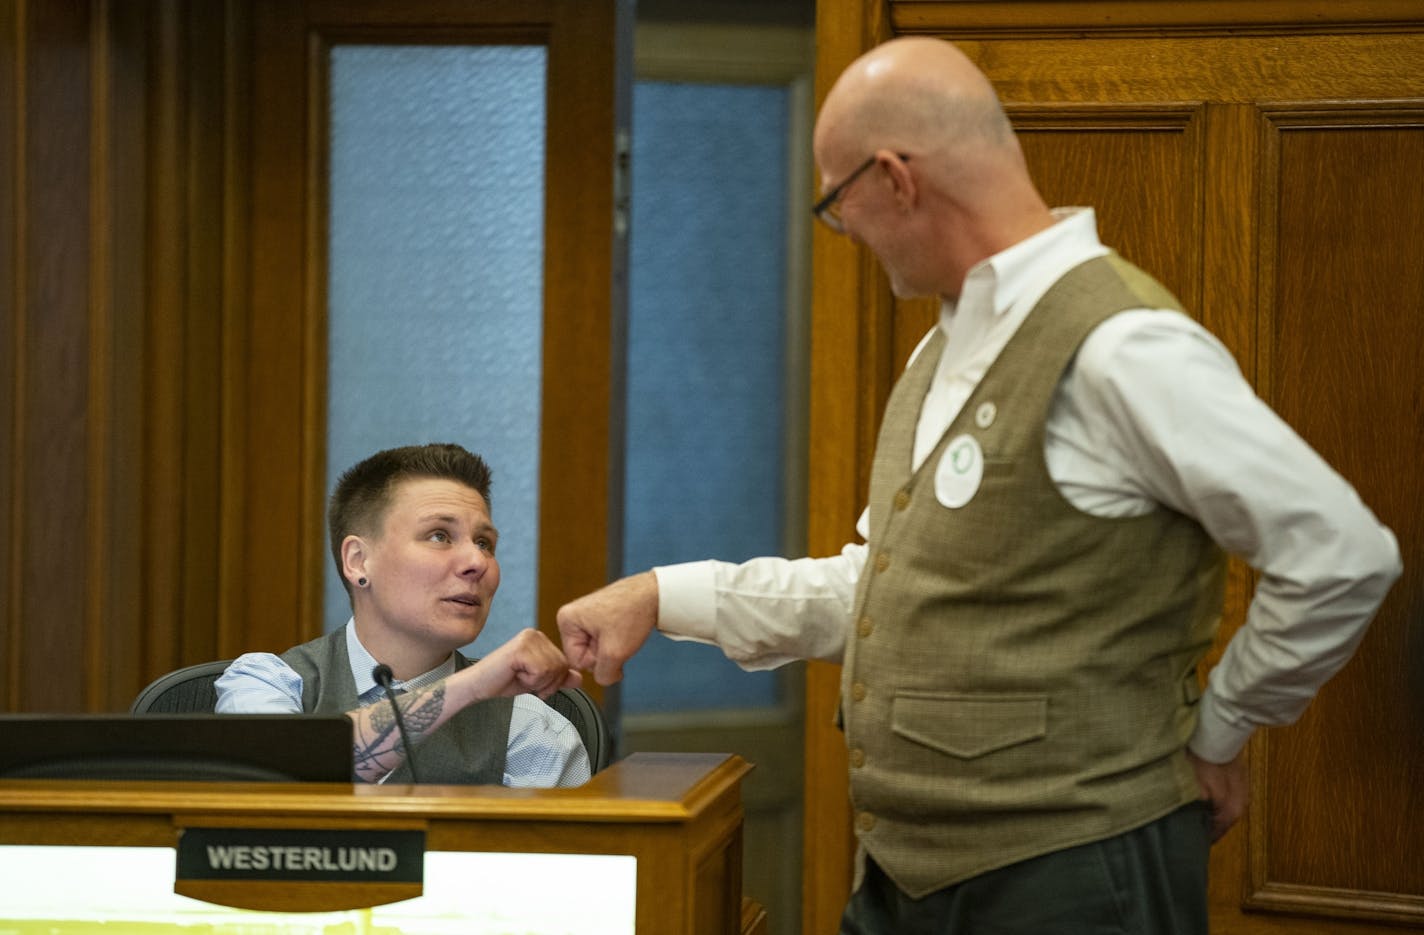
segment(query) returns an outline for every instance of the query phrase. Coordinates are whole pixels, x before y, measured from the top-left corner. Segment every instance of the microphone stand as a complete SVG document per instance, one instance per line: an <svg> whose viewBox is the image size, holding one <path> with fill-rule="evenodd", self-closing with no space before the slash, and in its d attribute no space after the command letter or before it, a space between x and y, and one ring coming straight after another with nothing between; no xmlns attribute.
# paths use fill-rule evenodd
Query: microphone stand
<svg viewBox="0 0 1424 935"><path fill-rule="evenodd" d="M382 664L377 664L372 671L373 680L382 687L391 706L399 733L405 750L405 759L411 775L411 781L415 783L419 782L415 765L414 749L406 730L401 710L393 689L393 673L389 666Z"/></svg>

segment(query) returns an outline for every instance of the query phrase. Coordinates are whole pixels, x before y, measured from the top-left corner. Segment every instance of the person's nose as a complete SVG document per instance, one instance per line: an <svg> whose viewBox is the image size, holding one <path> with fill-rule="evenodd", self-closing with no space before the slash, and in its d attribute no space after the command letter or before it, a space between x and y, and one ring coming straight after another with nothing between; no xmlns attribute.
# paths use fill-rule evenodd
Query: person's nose
<svg viewBox="0 0 1424 935"><path fill-rule="evenodd" d="M467 541L460 557L460 575L478 580L486 573L493 559L489 551L477 543Z"/></svg>

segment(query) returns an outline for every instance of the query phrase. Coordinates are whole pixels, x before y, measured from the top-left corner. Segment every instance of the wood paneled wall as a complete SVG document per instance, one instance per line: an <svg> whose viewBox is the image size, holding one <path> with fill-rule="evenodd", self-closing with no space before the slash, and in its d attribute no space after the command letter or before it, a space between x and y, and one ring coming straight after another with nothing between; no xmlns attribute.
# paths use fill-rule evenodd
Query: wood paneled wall
<svg viewBox="0 0 1424 935"><path fill-rule="evenodd" d="M222 246L231 233L218 179L229 172L225 31L234 27L218 2L200 19L183 3L93 0L5 0L0 5L0 282L0 372L4 390L0 413L0 660L6 711L122 710L146 678L186 661L213 657L223 571L217 534L222 476L218 463L222 418L219 346L226 303Z"/></svg>
<svg viewBox="0 0 1424 935"><path fill-rule="evenodd" d="M613 337L621 326L624 241L612 233L615 124L626 125L627 79L615 67L630 43L632 5L624 0L118 0L0 0L0 531L0 711L122 711L148 680L181 665L256 650L277 651L318 634L325 547L325 52L333 42L540 42L549 49L544 301L552 316L545 329L538 622L549 628L557 606L609 579L610 491L622 489L612 454Z"/></svg>
<svg viewBox="0 0 1424 935"><path fill-rule="evenodd" d="M1226 343L1259 393L1347 478L1399 538L1407 567L1356 656L1296 725L1259 733L1250 746L1253 804L1246 820L1213 849L1211 901L1214 933L1369 933L1398 923L1424 927L1424 654L1424 501L1419 482L1424 444L1424 175L1424 7L1406 2L984 2L823 2L819 6L818 100L849 61L878 40L911 32L951 38L984 68L1004 98L1040 187L1051 204L1093 204L1104 240L1161 278ZM856 374L856 381L813 378L812 551L822 555L848 538L863 495L878 412L909 351L936 318L934 303L893 301L879 272L854 247L820 232L814 251L814 374ZM844 786L826 779L845 770L839 735L828 724L838 686L833 666L813 671L808 690L807 863L806 933L834 931L847 884L849 831ZM1227 617L1209 666L1243 619L1252 586L1251 571L1237 562L1228 583Z"/></svg>

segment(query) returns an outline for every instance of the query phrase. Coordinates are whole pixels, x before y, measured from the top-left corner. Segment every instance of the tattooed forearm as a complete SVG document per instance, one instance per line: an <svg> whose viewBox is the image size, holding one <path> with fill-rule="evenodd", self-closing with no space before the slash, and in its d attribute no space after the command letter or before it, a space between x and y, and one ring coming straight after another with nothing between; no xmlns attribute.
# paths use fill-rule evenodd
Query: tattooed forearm
<svg viewBox="0 0 1424 935"><path fill-rule="evenodd" d="M353 713L354 730L353 761L357 778L372 782L381 778L405 762L406 753L394 714L384 699ZM426 689L398 696L395 700L400 709L411 743L416 744L441 722L445 706L446 688L443 680Z"/></svg>
<svg viewBox="0 0 1424 935"><path fill-rule="evenodd" d="M401 706L406 728L412 738L412 743L416 742L415 738L422 737L438 723L445 704L445 684L443 679L423 691L416 693L409 703Z"/></svg>

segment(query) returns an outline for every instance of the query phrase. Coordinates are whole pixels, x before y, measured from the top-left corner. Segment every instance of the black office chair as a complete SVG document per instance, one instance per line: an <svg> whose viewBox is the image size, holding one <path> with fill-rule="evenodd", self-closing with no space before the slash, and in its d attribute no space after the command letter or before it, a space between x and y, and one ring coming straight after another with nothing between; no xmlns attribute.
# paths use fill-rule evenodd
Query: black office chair
<svg viewBox="0 0 1424 935"><path fill-rule="evenodd" d="M131 705L130 714L160 713L194 713L213 712L217 698L214 684L232 660L220 660L187 666L159 677L142 690Z"/></svg>
<svg viewBox="0 0 1424 935"><path fill-rule="evenodd" d="M212 712L216 703L215 682L232 660L222 660L191 665L160 676L141 691L129 708L133 714ZM572 723L578 731L586 749L592 772L598 772L610 764L613 751L612 736L604 714L601 709L586 692L578 688L559 690L547 700L548 704Z"/></svg>

